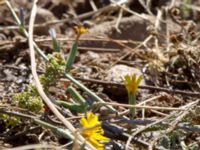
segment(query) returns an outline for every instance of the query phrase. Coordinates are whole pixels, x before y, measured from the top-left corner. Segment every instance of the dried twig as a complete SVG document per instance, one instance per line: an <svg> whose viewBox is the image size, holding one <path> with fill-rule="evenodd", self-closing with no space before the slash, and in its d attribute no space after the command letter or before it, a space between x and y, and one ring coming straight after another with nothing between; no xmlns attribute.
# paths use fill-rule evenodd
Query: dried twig
<svg viewBox="0 0 200 150"><path fill-rule="evenodd" d="M26 145L20 146L13 148L3 149L6 150L21 150L36 149L51 149L58 150L62 150L64 149L59 149L59 148L53 145L45 144L29 144L31 145Z"/></svg>
<svg viewBox="0 0 200 150"><path fill-rule="evenodd" d="M123 16L123 9L120 9L119 14L115 25L115 29L118 30L116 31L120 33L121 32L119 28L120 23Z"/></svg>
<svg viewBox="0 0 200 150"><path fill-rule="evenodd" d="M140 55L136 50L143 46L146 41L147 40L143 40L145 41L141 43L136 46L137 47L132 48L128 46L127 46L124 44L117 41L112 41L119 45L124 47L128 49L129 51L114 62L111 64L109 68L110 68L116 64L120 61L127 57L128 56L133 53L140 56ZM146 39L150 39L148 38L151 37L151 35L146 38ZM110 39L111 41L113 40L111 39ZM143 57L142 55L141 57Z"/></svg>
<svg viewBox="0 0 200 150"><path fill-rule="evenodd" d="M177 125L183 118L189 114L191 109L199 102L199 100L195 100L197 101L190 103L190 107L189 105L188 108L185 108L186 111L181 113L171 124L171 125L168 129L161 133L155 138L154 139L151 143L149 147L149 150L153 150L155 143L160 139L167 134L171 132L175 129Z"/></svg>
<svg viewBox="0 0 200 150"><path fill-rule="evenodd" d="M171 107L164 107L154 106L150 106L144 105L146 106L136 105L124 104L111 102L100 103L100 102L96 104L99 105L97 104L101 105L105 105L120 106L130 108L137 108L152 109L159 110L174 111L172 110L177 111L187 111L183 108L179 108Z"/></svg>
<svg viewBox="0 0 200 150"><path fill-rule="evenodd" d="M140 4L144 7L149 14L153 16L153 14L150 9L152 8L150 8L151 4L150 6L151 3L151 0L148 0L145 5L145 1L143 0L139 0Z"/></svg>
<svg viewBox="0 0 200 150"><path fill-rule="evenodd" d="M68 121L65 118L56 108L49 98L46 95L39 80L36 70L36 63L34 47L33 40L33 27L35 19L37 9L37 5L36 5L38 0L34 0L32 8L31 13L29 24L29 34L28 39L30 51L31 67L32 72L34 80L35 80L36 87L38 91L38 92L44 101L47 105L52 111L62 122L73 134L76 130L72 124ZM85 140L78 132L78 138L83 144L85 141ZM91 149L95 149L90 143L86 142L86 145Z"/></svg>
<svg viewBox="0 0 200 150"><path fill-rule="evenodd" d="M97 11L98 9L93 0L89 0L91 6L94 11Z"/></svg>
<svg viewBox="0 0 200 150"><path fill-rule="evenodd" d="M162 130L161 133L156 137L154 139L150 144L149 146L149 150L153 150L153 148L156 142L157 141L167 134L168 133L172 132L175 128L179 121L181 121L181 119L187 115L190 111L187 109L188 110L184 112L179 116L177 117L175 121L170 128L169 128L163 132Z"/></svg>
<svg viewBox="0 0 200 150"><path fill-rule="evenodd" d="M138 87L141 89L146 89L158 91L162 91L168 93L175 94L179 94L187 96L195 97L199 97L200 95L200 93L198 92L180 91L182 90L174 90L166 88L153 86L146 85L142 85ZM111 86L116 87L124 88L124 85L120 83L113 82L107 81L98 80L94 79L88 79L77 77L75 78L84 82L88 82L97 83L101 85L107 86ZM64 78L63 80L65 80Z"/></svg>
<svg viewBox="0 0 200 150"><path fill-rule="evenodd" d="M134 137L143 131L154 125L158 124L165 121L170 118L174 116L179 116L179 112L177 115L177 112L173 112L173 113L157 121L146 126L136 130L136 132L135 132L131 135L127 141L126 146L126 148L128 148L130 143ZM194 102L192 102L182 107L182 108L187 109L188 107L188 109L193 107L194 105L199 103L199 99ZM185 112L187 112L186 110Z"/></svg>
<svg viewBox="0 0 200 150"><path fill-rule="evenodd" d="M144 14L142 14L142 15L129 9L123 5L118 4L116 1L112 0L110 0L111 2L125 11L130 13L131 14L132 14L146 20L149 20L149 16Z"/></svg>

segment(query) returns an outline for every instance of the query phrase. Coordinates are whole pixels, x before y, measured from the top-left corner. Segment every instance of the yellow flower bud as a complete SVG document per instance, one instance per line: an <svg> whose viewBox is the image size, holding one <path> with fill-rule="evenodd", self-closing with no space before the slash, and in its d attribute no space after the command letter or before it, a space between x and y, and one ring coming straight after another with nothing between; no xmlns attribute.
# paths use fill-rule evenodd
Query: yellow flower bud
<svg viewBox="0 0 200 150"><path fill-rule="evenodd" d="M74 28L75 32L79 35L80 35L85 33L89 30L83 26L75 26Z"/></svg>
<svg viewBox="0 0 200 150"><path fill-rule="evenodd" d="M134 75L126 75L124 78L124 84L129 94L136 94L136 93L138 89L138 87L140 83L143 78L141 74L137 79L136 74L132 74Z"/></svg>

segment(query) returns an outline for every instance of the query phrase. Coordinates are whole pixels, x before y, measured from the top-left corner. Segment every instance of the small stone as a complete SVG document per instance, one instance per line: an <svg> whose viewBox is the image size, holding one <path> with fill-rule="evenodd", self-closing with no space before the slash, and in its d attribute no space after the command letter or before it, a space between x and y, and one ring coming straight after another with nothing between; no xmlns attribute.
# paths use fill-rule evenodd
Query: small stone
<svg viewBox="0 0 200 150"><path fill-rule="evenodd" d="M106 79L107 80L109 81L120 82L120 83L123 82L123 79L125 75L130 74L128 75L136 74L138 76L143 75L141 71L139 69L132 67L131 67L124 65L115 65L115 66L111 68L108 72ZM145 84L143 80L142 80L140 84L140 85L144 85Z"/></svg>
<svg viewBox="0 0 200 150"><path fill-rule="evenodd" d="M87 54L88 54L88 58L93 59L99 59L100 58L99 54L96 53L91 51L88 51Z"/></svg>
<svg viewBox="0 0 200 150"><path fill-rule="evenodd" d="M4 90L4 86L1 82L0 84L0 92L3 92Z"/></svg>

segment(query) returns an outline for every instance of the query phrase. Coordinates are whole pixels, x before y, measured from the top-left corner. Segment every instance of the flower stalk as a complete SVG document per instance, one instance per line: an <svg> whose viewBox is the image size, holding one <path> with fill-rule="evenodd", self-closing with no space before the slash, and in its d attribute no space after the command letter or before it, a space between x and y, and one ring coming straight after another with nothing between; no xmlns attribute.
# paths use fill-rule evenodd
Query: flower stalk
<svg viewBox="0 0 200 150"><path fill-rule="evenodd" d="M74 28L76 33L77 33L77 36L75 41L72 46L72 48L71 48L68 56L66 62L66 72L69 72L74 62L76 56L78 45L78 41L81 35L87 32L87 29L85 27L81 26L77 26Z"/></svg>
<svg viewBox="0 0 200 150"><path fill-rule="evenodd" d="M124 84L128 93L129 104L132 105L136 105L136 96L139 84L143 78L141 74L137 79L136 74L132 74L134 75L126 75L124 78ZM135 117L136 113L136 108L130 108L130 113L133 119Z"/></svg>
<svg viewBox="0 0 200 150"><path fill-rule="evenodd" d="M128 94L129 104L134 105L136 105L136 94L132 94L130 93ZM130 108L130 113L132 116L133 118L136 114L136 109L137 108L134 107Z"/></svg>

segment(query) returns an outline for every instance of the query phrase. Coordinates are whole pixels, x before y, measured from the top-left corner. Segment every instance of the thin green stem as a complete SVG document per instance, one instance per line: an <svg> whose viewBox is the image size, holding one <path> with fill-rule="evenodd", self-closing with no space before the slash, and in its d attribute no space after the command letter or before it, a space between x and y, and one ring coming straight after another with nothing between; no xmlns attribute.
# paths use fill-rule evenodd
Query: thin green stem
<svg viewBox="0 0 200 150"><path fill-rule="evenodd" d="M9 1L6 1L6 3L11 12L14 19L19 27L20 31L23 33L26 38L28 38L29 34L28 36L28 33L24 27L21 23L20 19L19 18L15 12ZM48 61L48 58L43 52L37 45L34 41L33 43L34 47L39 54L47 61Z"/></svg>
<svg viewBox="0 0 200 150"><path fill-rule="evenodd" d="M134 105L135 107L136 103L136 94L129 93L128 96L129 100L129 104L132 105ZM133 119L134 118L136 114L136 108L132 107L134 108L130 108L130 112Z"/></svg>
<svg viewBox="0 0 200 150"><path fill-rule="evenodd" d="M90 90L85 86L75 79L70 75L67 73L65 73L65 77L68 79L84 91L86 92L91 96L93 96L91 97L95 99L94 100L98 102L105 103L103 99L102 99L93 92ZM106 105L105 106L113 112L117 112L116 111L112 106Z"/></svg>
<svg viewBox="0 0 200 150"><path fill-rule="evenodd" d="M76 56L78 44L78 40L77 42L78 38L73 44L71 49L70 50L69 54L66 61L66 72L69 72L74 62Z"/></svg>
<svg viewBox="0 0 200 150"><path fill-rule="evenodd" d="M76 89L71 86L67 88L66 92L69 92L71 96L72 96L75 101L81 104L86 104L86 102L84 98L80 95Z"/></svg>
<svg viewBox="0 0 200 150"><path fill-rule="evenodd" d="M50 124L46 122L42 121L38 119L33 119L33 121L39 125L45 127L43 128L47 128L60 135L66 138L66 139L70 139L73 140L74 138L72 134L71 134L69 130L60 128Z"/></svg>

